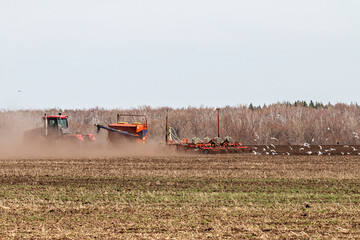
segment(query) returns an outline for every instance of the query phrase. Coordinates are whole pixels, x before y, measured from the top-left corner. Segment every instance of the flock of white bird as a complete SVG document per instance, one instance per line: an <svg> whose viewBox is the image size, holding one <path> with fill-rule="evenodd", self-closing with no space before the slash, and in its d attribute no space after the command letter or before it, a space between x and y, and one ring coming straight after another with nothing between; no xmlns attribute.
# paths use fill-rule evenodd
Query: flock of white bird
<svg viewBox="0 0 360 240"><path fill-rule="evenodd" d="M283 147L277 151L277 147L273 144L262 146L257 146L259 147L254 146L251 151L256 155L312 155L340 155L338 154L345 155L360 155L359 148L358 150L355 146L343 145L344 146L340 145L339 146L342 151L339 153L336 148L331 147L331 148L326 149L325 150L326 146L318 145L311 145L308 143L304 143L303 145L295 146L287 146L289 147L289 151L284 151Z"/></svg>
<svg viewBox="0 0 360 240"><path fill-rule="evenodd" d="M304 143L303 145L295 146L288 146L290 151L285 151L282 148L281 151L276 151L276 147L274 144L266 145L263 147L256 147L256 146L252 148L252 152L256 155L292 155L290 154L299 155L339 155L337 149L331 147L325 150L325 146L318 145L318 149L315 145L311 145L308 143ZM360 151L355 146L343 145L339 145L339 149L344 150L339 153L342 155L360 155ZM254 139L255 143L260 137L256 131L254 134L256 138ZM359 139L359 135L357 132L353 132L354 138ZM270 137L270 140L277 141L279 140L274 137ZM330 126L326 130L331 131ZM311 142L315 141L314 137ZM326 137L326 141L330 140ZM298 147L298 151L294 148Z"/></svg>

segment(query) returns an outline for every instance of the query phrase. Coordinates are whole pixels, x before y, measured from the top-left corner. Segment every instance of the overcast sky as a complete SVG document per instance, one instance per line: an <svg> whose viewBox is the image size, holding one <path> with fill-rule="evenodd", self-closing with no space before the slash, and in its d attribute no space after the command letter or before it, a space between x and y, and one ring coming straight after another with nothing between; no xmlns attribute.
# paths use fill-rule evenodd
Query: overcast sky
<svg viewBox="0 0 360 240"><path fill-rule="evenodd" d="M140 105L182 107L203 105L217 107L242 104L268 104L280 101L310 100L326 102L360 102L360 0L354 0L243 0L198 0L171 1L167 0L44 0L0 0L0 109L53 108L89 108L93 107L116 108L136 107Z"/></svg>

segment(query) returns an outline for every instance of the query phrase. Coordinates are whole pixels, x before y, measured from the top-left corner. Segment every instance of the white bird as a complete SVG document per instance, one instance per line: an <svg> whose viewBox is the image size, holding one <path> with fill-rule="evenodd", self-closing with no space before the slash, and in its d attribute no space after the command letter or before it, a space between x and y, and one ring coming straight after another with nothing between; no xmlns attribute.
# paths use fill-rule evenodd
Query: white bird
<svg viewBox="0 0 360 240"><path fill-rule="evenodd" d="M274 148L276 148L274 144L269 144Z"/></svg>
<svg viewBox="0 0 360 240"><path fill-rule="evenodd" d="M326 138L325 141L328 141L329 139L330 138Z"/></svg>
<svg viewBox="0 0 360 240"><path fill-rule="evenodd" d="M356 148L352 146L353 151L357 151L359 149L356 149Z"/></svg>
<svg viewBox="0 0 360 240"><path fill-rule="evenodd" d="M298 149L301 151L305 149L303 148Z"/></svg>
<svg viewBox="0 0 360 240"><path fill-rule="evenodd" d="M308 151L307 154L311 155L313 153L310 151Z"/></svg>
<svg viewBox="0 0 360 240"><path fill-rule="evenodd" d="M330 131L330 127L328 127L327 130Z"/></svg>
<svg viewBox="0 0 360 240"><path fill-rule="evenodd" d="M310 148L310 144L308 143L304 143L304 146Z"/></svg>
<svg viewBox="0 0 360 240"><path fill-rule="evenodd" d="M344 145L345 149L346 148L350 147L348 145Z"/></svg>
<svg viewBox="0 0 360 240"><path fill-rule="evenodd" d="M288 155L290 155L290 153L288 152L285 153Z"/></svg>
<svg viewBox="0 0 360 240"><path fill-rule="evenodd" d="M330 148L330 151L336 151L336 149L332 148Z"/></svg>
<svg viewBox="0 0 360 240"><path fill-rule="evenodd" d="M342 155L344 155L344 152L341 152Z"/></svg>
<svg viewBox="0 0 360 240"><path fill-rule="evenodd" d="M257 149L257 147L254 147L254 149Z"/></svg>
<svg viewBox="0 0 360 240"><path fill-rule="evenodd" d="M278 139L274 137L271 137L271 141L272 140L278 141Z"/></svg>
<svg viewBox="0 0 360 240"><path fill-rule="evenodd" d="M314 140L316 139L312 138L312 142L316 141Z"/></svg>
<svg viewBox="0 0 360 240"><path fill-rule="evenodd" d="M319 146L320 150L322 150L322 146L320 144Z"/></svg>
<svg viewBox="0 0 360 240"><path fill-rule="evenodd" d="M269 146L266 145L266 148L269 149Z"/></svg>
<svg viewBox="0 0 360 240"><path fill-rule="evenodd" d="M258 134L255 132L254 135L259 139L260 138Z"/></svg>
<svg viewBox="0 0 360 240"><path fill-rule="evenodd" d="M290 146L288 147L292 150L294 149Z"/></svg>
<svg viewBox="0 0 360 240"><path fill-rule="evenodd" d="M318 155L322 155L323 154L320 150L318 153Z"/></svg>

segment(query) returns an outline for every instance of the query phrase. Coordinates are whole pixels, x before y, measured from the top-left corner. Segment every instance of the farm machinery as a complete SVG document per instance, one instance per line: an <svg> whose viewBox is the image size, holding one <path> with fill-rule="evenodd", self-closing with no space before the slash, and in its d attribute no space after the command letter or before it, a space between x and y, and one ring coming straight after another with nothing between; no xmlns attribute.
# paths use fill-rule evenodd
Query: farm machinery
<svg viewBox="0 0 360 240"><path fill-rule="evenodd" d="M44 114L43 119L43 126L39 128L32 129L24 132L24 143L28 144L45 143L55 143L53 144L62 143L75 143L94 142L95 138L93 134L83 134L79 133L71 134L68 122L68 115L63 115L60 113L57 115L50 115Z"/></svg>
<svg viewBox="0 0 360 240"><path fill-rule="evenodd" d="M147 121L147 115L129 114L117 114L117 123L108 124L108 126L98 124L94 125L97 127L97 133L100 129L104 129L108 131L108 140L112 143L116 144L120 143L129 142L146 143L147 141L148 128ZM121 120L122 117L130 117L143 118L143 122L135 122L129 123Z"/></svg>
<svg viewBox="0 0 360 240"><path fill-rule="evenodd" d="M181 138L181 139L177 136L176 132L173 128L169 126L169 118L168 111L166 114L166 121L165 140L166 146L180 150L189 151L194 151L201 152L205 154L214 153L228 153L245 152L251 150L246 146L244 146L240 143L233 141L231 137L220 138L220 110L219 108L215 110L219 111L218 112L218 136L214 138L207 137L202 140L199 138L195 137L190 140L187 138Z"/></svg>

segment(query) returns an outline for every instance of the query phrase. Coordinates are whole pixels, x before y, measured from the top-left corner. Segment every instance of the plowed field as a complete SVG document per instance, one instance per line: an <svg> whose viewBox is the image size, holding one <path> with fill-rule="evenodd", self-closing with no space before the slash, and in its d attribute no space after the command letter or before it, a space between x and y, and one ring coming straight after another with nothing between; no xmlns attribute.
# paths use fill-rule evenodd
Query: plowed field
<svg viewBox="0 0 360 240"><path fill-rule="evenodd" d="M360 156L297 156L240 154L212 155L199 155L106 157L16 158L0 160L0 239L47 239L51 238L64 239L126 239L130 238L151 239L182 239L186 238L201 239L209 238L226 239L252 238L257 239L307 239L360 238Z"/></svg>

